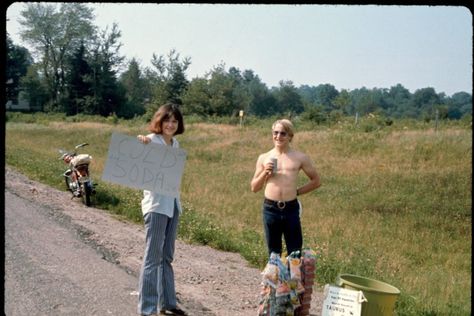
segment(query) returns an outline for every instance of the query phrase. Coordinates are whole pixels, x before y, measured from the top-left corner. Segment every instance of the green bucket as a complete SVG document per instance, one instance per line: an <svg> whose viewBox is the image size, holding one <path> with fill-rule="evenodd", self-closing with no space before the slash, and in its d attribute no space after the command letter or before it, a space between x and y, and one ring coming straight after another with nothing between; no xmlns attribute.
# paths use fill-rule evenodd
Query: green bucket
<svg viewBox="0 0 474 316"><path fill-rule="evenodd" d="M367 301L367 302L362 303L361 316L392 316L394 312L395 303L401 292L395 287L389 284L376 280L349 274L340 274L336 280L336 285L343 288L362 291Z"/></svg>

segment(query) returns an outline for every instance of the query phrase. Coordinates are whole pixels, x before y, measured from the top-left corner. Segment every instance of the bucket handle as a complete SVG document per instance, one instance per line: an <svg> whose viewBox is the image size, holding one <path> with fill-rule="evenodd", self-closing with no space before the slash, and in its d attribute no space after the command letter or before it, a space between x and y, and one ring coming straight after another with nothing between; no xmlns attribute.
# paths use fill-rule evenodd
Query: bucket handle
<svg viewBox="0 0 474 316"><path fill-rule="evenodd" d="M358 290L358 301L360 304L364 302L368 302L367 298L364 295L362 290ZM344 282L342 278L338 277L337 277L336 281L336 285L339 287L344 287Z"/></svg>
<svg viewBox="0 0 474 316"><path fill-rule="evenodd" d="M340 287L343 287L344 284L343 279L338 276L336 279L336 285Z"/></svg>

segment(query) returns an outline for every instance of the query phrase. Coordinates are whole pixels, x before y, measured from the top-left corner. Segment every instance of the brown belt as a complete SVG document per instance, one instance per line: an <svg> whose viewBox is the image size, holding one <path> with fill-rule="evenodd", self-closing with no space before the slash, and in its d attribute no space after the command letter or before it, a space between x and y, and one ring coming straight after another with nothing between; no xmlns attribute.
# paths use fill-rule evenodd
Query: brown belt
<svg viewBox="0 0 474 316"><path fill-rule="evenodd" d="M270 205L275 206L280 209L284 209L287 206L297 205L298 204L298 200L296 199L289 201L276 201L265 198L264 201L264 203Z"/></svg>

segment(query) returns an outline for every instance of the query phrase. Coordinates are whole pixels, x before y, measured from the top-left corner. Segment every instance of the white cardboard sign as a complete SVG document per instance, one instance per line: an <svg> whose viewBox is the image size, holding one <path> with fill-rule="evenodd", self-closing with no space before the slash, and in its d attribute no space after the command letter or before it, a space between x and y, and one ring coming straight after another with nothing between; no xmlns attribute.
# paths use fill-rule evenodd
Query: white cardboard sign
<svg viewBox="0 0 474 316"><path fill-rule="evenodd" d="M154 143L144 144L138 141L137 138L117 133L113 133L112 135L107 158L102 177L102 180L111 182L134 188L144 189L160 193L164 195L175 197L179 196L179 191L186 158L186 153L184 150Z"/></svg>
<svg viewBox="0 0 474 316"><path fill-rule="evenodd" d="M361 306L362 302L367 301L362 292L330 285L326 284L324 290L325 298L323 303L322 312L322 316L361 316Z"/></svg>

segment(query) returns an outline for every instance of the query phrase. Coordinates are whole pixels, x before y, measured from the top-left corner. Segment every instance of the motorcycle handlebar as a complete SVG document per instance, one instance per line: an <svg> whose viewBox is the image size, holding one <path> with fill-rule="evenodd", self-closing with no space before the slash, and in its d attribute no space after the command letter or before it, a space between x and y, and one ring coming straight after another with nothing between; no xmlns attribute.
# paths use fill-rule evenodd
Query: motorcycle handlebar
<svg viewBox="0 0 474 316"><path fill-rule="evenodd" d="M74 156L77 154L74 152L69 152L63 149L60 149L58 150L61 155L58 159L59 160L61 160L65 158L63 157L70 155ZM76 145L75 148L76 149L89 145L88 143L81 143L83 144Z"/></svg>
<svg viewBox="0 0 474 316"><path fill-rule="evenodd" d="M81 144L80 144L76 146L75 145L75 149L77 149L83 147L90 144L86 143L83 143Z"/></svg>

